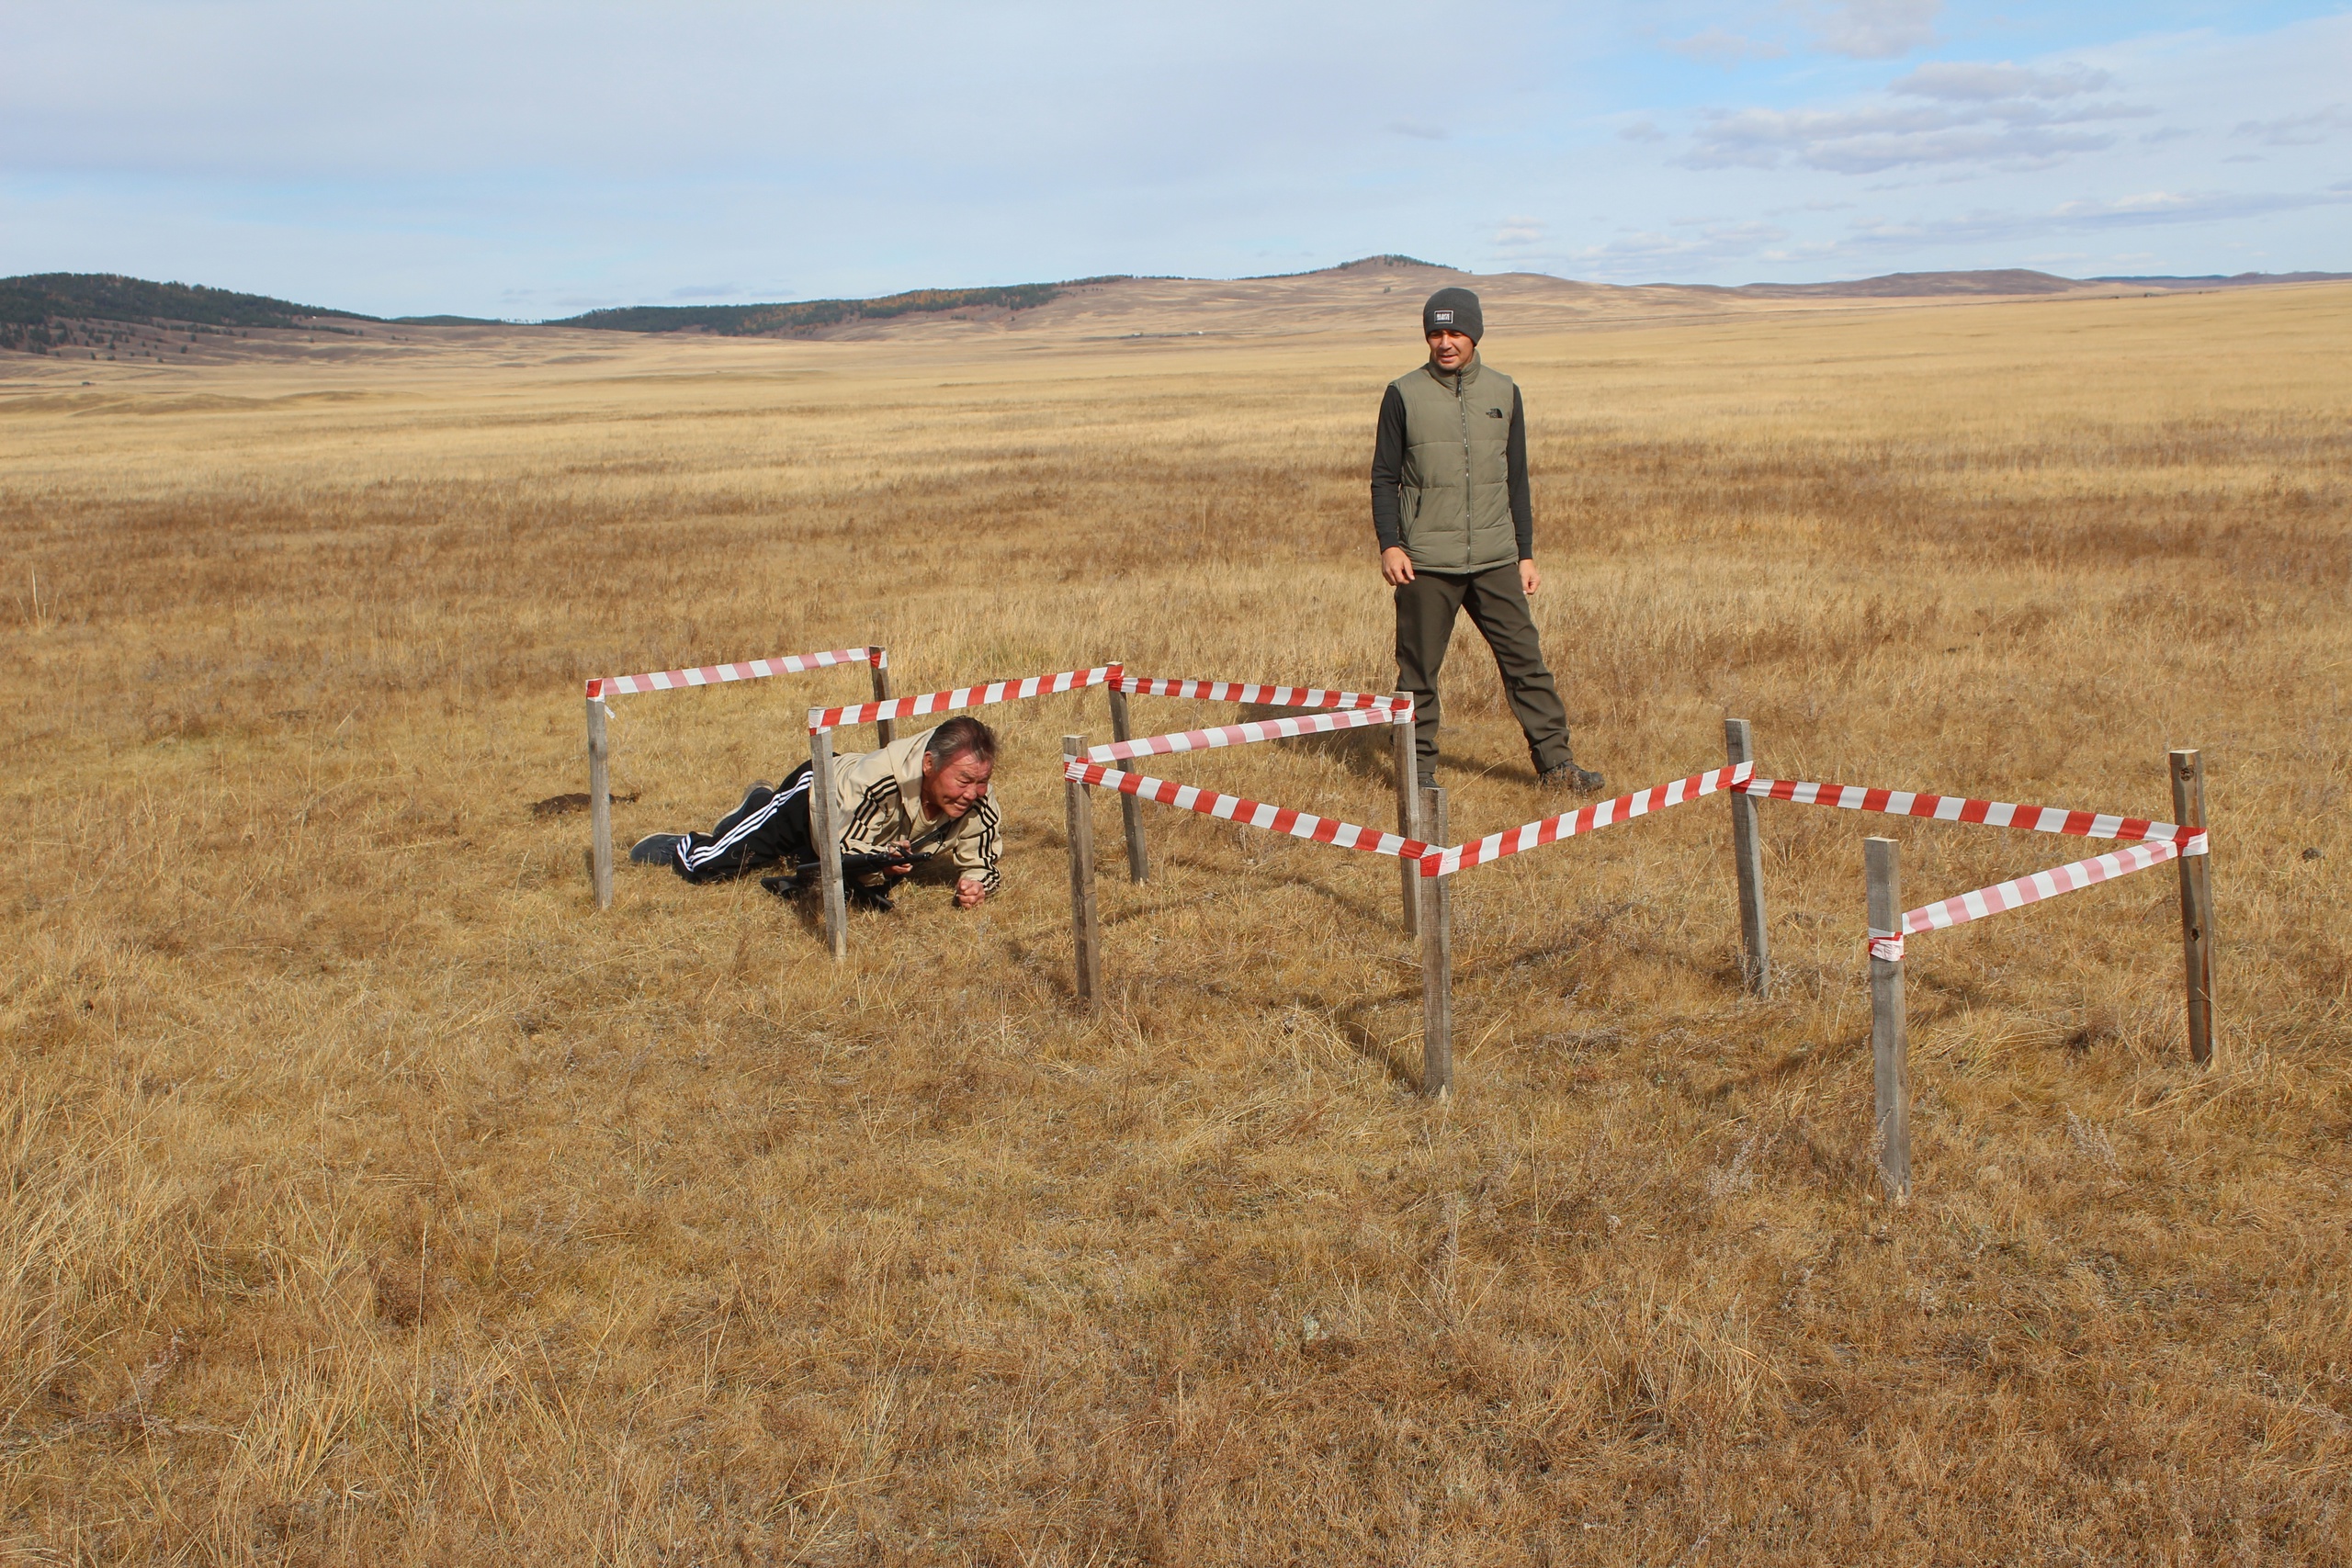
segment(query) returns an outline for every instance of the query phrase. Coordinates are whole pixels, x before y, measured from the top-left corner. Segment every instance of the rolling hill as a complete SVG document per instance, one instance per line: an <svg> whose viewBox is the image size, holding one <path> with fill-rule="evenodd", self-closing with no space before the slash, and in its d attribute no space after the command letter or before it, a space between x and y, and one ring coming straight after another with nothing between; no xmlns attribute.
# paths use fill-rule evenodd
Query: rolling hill
<svg viewBox="0 0 2352 1568"><path fill-rule="evenodd" d="M1117 275L1046 283L911 290L883 297L718 305L615 307L531 325L453 315L384 318L237 291L104 274L46 274L0 279L0 349L74 358L148 360L386 352L438 341L557 342L557 333L865 341L962 338L996 333L1102 340L1258 336L1410 325L1413 293L1453 281L1472 281L1487 299L1490 321L1519 332L1694 316L1741 309L1820 309L1937 299L2022 299L2110 291L2192 291L2342 279L2352 275L2323 273L2075 279L2024 268L1908 273L1822 283L1600 285L1532 272L1476 275L1408 256L1385 254L1309 272L1226 280Z"/></svg>

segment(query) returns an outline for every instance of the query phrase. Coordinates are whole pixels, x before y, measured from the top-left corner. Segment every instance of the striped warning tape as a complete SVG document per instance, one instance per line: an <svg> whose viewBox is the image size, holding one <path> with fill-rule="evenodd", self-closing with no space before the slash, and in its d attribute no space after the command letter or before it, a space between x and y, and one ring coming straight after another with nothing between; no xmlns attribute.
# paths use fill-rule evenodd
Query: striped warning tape
<svg viewBox="0 0 2352 1568"><path fill-rule="evenodd" d="M866 662L876 668L888 668L887 651L881 649L855 648L813 653L790 655L736 663L592 679L586 681L586 695L592 699L624 694L670 690L751 680L847 663Z"/></svg>
<svg viewBox="0 0 2352 1568"><path fill-rule="evenodd" d="M2206 832L2166 822L2078 810L1821 783L1753 778L1733 787L1753 796L1939 820L1978 824L2081 837L2126 840L2129 847L1960 895L1905 913L1899 931L1871 931L1868 949L1874 959L1903 962L1905 935L1948 928L2093 886L2182 857L2209 853Z"/></svg>
<svg viewBox="0 0 2352 1568"><path fill-rule="evenodd" d="M2177 838L2184 831L2174 824L2114 815L1912 792L1755 777L1736 786L1738 793L1785 801L2094 838L2166 841Z"/></svg>
<svg viewBox="0 0 2352 1568"><path fill-rule="evenodd" d="M1090 761L1109 762L1143 756L1230 746L1393 723L1412 723L1412 707L1348 709L1243 723L1210 729L1202 729L1143 738L1093 747L1087 753Z"/></svg>
<svg viewBox="0 0 2352 1568"><path fill-rule="evenodd" d="M1112 665L908 696L836 708L813 708L808 711L808 727L811 732L844 726L944 712L1103 685L1120 678L1122 666Z"/></svg>
<svg viewBox="0 0 2352 1568"><path fill-rule="evenodd" d="M1396 834L1116 769L1075 757L1065 761L1065 778L1086 785L1106 788L1239 824L1323 843L1426 863L1431 846Z"/></svg>
<svg viewBox="0 0 2352 1568"><path fill-rule="evenodd" d="M1466 844L1435 852L1420 860L1420 874L1425 877L1454 874L1463 869L1642 816L1737 785L1750 776L1752 762L1742 762L1616 797L1577 811L1533 822Z"/></svg>
<svg viewBox="0 0 2352 1568"><path fill-rule="evenodd" d="M1392 694L1205 681L1124 676L1114 683L1121 692L1135 694L1243 703L1305 708L1389 708L1399 701Z"/></svg>
<svg viewBox="0 0 2352 1568"><path fill-rule="evenodd" d="M2096 885L2181 858L2209 853L2206 832L2196 829L2181 839L2150 839L2094 857L1963 894L1904 913L1901 933L1893 936L1893 954L1882 953L1874 944L1873 955L1901 961L1901 936L1952 927ZM1881 933L1873 933L1874 943L1884 939Z"/></svg>

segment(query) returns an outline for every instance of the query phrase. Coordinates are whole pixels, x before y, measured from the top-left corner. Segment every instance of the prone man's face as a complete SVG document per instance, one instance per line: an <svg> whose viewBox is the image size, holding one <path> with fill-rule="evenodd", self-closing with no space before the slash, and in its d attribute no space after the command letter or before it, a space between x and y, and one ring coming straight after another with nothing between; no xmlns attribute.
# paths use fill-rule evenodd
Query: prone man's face
<svg viewBox="0 0 2352 1568"><path fill-rule="evenodd" d="M923 759L925 801L933 810L952 818L960 818L969 812L986 795L992 773L992 762L982 761L970 751L957 753L943 765L927 754Z"/></svg>
<svg viewBox="0 0 2352 1568"><path fill-rule="evenodd" d="M1443 371L1458 370L1470 360L1476 350L1475 341L1465 334L1448 329L1441 329L1426 334L1431 362Z"/></svg>

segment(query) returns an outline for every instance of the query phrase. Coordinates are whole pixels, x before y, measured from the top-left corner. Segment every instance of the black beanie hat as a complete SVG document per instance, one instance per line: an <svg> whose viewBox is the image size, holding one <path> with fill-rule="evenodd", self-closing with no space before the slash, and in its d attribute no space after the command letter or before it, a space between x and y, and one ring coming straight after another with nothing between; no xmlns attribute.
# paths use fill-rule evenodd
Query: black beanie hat
<svg viewBox="0 0 2352 1568"><path fill-rule="evenodd" d="M1461 333L1476 343L1483 337L1483 319L1479 298L1475 292L1462 287L1447 287L1438 290L1428 299L1423 310L1424 336L1444 329Z"/></svg>

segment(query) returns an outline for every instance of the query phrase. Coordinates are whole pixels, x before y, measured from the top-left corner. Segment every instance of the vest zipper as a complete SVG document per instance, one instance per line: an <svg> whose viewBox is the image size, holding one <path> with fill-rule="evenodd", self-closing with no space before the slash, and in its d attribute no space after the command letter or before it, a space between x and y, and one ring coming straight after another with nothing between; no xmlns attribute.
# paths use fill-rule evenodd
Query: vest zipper
<svg viewBox="0 0 2352 1568"><path fill-rule="evenodd" d="M1464 565L1476 559L1475 527L1475 492L1470 431L1466 409L1464 373L1457 372L1455 378L1458 420L1461 427L1464 470Z"/></svg>

